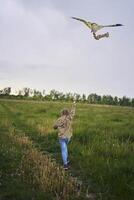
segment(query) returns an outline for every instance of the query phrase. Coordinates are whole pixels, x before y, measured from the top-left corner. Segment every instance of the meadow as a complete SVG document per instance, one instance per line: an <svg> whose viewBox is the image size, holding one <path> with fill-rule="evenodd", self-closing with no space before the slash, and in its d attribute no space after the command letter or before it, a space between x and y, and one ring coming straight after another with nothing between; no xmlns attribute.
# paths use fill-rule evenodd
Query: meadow
<svg viewBox="0 0 134 200"><path fill-rule="evenodd" d="M69 154L71 162L70 169L66 172L62 169L62 164L59 145L57 136L57 132L53 130L53 125L55 121L64 107L71 108L71 103L31 101L7 100L0 100L0 200L46 200L71 200L75 199L84 200L88 199L109 200L132 200L134 195L134 109L130 107L108 106L85 104L77 104L76 109L76 114L73 123L73 136L69 145Z"/></svg>

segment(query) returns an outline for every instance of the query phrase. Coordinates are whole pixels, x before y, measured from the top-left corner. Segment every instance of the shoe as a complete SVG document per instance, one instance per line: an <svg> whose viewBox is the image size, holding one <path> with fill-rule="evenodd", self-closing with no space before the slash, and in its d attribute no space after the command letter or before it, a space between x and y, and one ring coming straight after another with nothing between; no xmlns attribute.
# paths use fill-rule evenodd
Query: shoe
<svg viewBox="0 0 134 200"><path fill-rule="evenodd" d="M64 164L63 168L66 170L70 169L69 168L67 164Z"/></svg>
<svg viewBox="0 0 134 200"><path fill-rule="evenodd" d="M70 160L67 160L67 164L69 165L70 164Z"/></svg>

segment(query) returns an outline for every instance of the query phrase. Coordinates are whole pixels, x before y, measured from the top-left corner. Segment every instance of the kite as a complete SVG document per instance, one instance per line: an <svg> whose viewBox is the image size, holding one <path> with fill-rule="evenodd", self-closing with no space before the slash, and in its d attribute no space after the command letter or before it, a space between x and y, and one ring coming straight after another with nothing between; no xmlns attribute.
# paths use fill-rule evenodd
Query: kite
<svg viewBox="0 0 134 200"><path fill-rule="evenodd" d="M70 18L83 22L90 30L91 28L91 33L93 33L93 37L97 40L98 40L105 37L108 38L109 37L109 33L108 32L103 34L97 35L96 36L96 32L102 29L102 28L109 27L115 27L124 26L122 24L118 24L108 25L101 25L87 21L83 19L74 17L72 17Z"/></svg>

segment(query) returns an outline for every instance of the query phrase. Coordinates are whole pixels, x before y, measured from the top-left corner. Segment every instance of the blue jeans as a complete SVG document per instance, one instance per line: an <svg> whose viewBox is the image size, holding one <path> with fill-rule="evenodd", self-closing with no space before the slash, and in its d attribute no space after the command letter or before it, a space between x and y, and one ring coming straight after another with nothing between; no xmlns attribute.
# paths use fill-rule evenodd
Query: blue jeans
<svg viewBox="0 0 134 200"><path fill-rule="evenodd" d="M70 140L69 138L59 138L59 142L61 149L61 153L64 166L65 165L68 163L68 146L67 146Z"/></svg>

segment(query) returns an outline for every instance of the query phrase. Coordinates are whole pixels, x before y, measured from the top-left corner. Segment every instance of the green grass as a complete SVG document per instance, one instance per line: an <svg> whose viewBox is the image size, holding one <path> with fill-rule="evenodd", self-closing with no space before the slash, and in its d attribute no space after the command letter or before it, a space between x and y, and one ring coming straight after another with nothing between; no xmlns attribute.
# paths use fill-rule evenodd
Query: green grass
<svg viewBox="0 0 134 200"><path fill-rule="evenodd" d="M34 199L41 200L48 199L52 200L53 195L51 194L46 193L46 194L39 190L35 188L34 189L32 185L22 182L22 179L20 175L20 166L23 155L24 150L23 147L18 144L14 143L11 139L9 129L14 122L16 118L12 119L12 117L11 113L7 112L6 106L0 103L0 112L1 116L0 125L0 200L26 200L24 199L29 200Z"/></svg>
<svg viewBox="0 0 134 200"><path fill-rule="evenodd" d="M74 133L69 146L69 150L71 163L71 170L68 172L82 180L84 186L89 189L90 192L95 192L100 200L132 200L134 193L134 109L125 107L101 106L82 104L78 104L76 110L76 115L74 119L73 127ZM22 150L19 145L14 146L11 142L8 136L11 128L17 130L17 134L25 133L33 142L33 145L45 154L49 153L52 157L56 159L58 164L62 165L60 152L60 148L58 143L57 134L53 129L53 124L59 115L59 113L63 107L71 107L72 104L47 102L9 101L0 101L0 114L1 118L0 123L0 169L1 182L0 189L0 199L23 199L32 199L32 195L34 194L30 185L22 184L19 176L12 177L12 179L10 177L17 169L21 161L22 154ZM39 190L35 199L43 199L47 194L43 194ZM50 197L45 199L51 199L51 194ZM25 194L23 198L21 194ZM14 184L11 183L11 179L14 183Z"/></svg>

